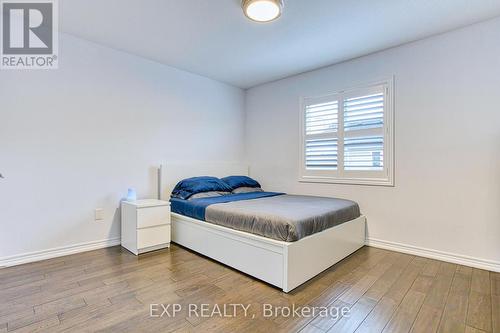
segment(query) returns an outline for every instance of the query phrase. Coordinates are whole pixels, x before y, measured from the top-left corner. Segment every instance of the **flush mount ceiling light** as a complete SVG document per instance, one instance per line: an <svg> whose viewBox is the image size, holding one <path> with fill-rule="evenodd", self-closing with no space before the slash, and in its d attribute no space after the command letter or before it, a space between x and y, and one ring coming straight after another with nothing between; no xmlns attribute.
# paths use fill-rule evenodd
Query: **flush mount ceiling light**
<svg viewBox="0 0 500 333"><path fill-rule="evenodd" d="M242 7L245 15L250 19L257 22L269 22L274 20L280 17L282 12L283 6L283 0L242 0Z"/></svg>

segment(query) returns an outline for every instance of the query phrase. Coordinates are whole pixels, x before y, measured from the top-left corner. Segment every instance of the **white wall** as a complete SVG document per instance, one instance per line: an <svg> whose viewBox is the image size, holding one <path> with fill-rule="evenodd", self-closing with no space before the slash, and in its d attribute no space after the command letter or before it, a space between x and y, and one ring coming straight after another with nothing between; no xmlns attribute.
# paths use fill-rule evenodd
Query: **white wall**
<svg viewBox="0 0 500 333"><path fill-rule="evenodd" d="M243 158L244 91L215 81L94 44L66 35L60 35L60 69L47 71L0 71L0 171L5 177L0 183L0 264L7 257L59 247L119 237L119 201L126 193L128 187L137 187L138 197L154 197L156 193L156 180L153 167L166 160L218 160L237 161ZM94 210L97 206L104 208L105 219L101 222L94 221Z"/></svg>
<svg viewBox="0 0 500 333"><path fill-rule="evenodd" d="M251 172L267 189L347 198L357 201L368 220L369 238L494 261L500 266L500 110L499 106L500 80L500 18L442 35L315 71L259 86L248 90L246 98L246 149ZM299 96L319 95L395 74L395 134L396 152L395 187L318 184L298 183L299 139Z"/></svg>
<svg viewBox="0 0 500 333"><path fill-rule="evenodd" d="M0 171L7 178L0 181L0 260L30 252L119 237L119 201L130 186L137 187L139 197L154 197L156 180L153 167L165 160L241 160L243 156L243 134L246 130L246 156L251 166L251 173L269 189L298 193L343 197L358 201L368 221L369 238L409 245L500 262L500 112L497 104L500 82L500 18L460 30L351 61L250 89L246 95L246 128L244 124L244 93L236 88L65 35L60 36L60 69L51 71L0 71ZM299 96L322 94L383 77L396 75L396 184L395 188L346 185L298 183L299 138L298 133ZM104 208L105 221L94 222L94 210L97 206Z"/></svg>

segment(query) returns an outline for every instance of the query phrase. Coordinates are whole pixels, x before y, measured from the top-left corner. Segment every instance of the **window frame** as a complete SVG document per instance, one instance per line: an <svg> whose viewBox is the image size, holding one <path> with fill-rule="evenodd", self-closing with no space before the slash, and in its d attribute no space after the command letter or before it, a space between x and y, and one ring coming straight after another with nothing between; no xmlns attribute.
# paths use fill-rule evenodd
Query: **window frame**
<svg viewBox="0 0 500 333"><path fill-rule="evenodd" d="M394 186L394 92L394 77L388 78L354 86L349 88L318 96L308 97L300 97L300 112L299 130L300 135L299 182L312 183L326 183L360 185L389 186ZM361 96L366 93L380 92L381 86L384 94L384 125L382 130L384 141L384 169L381 171L362 171L344 170L344 141L346 137L353 137L357 137L361 131L367 134L376 133L380 134L380 129L365 129L353 131L349 136L346 136L344 132L344 102L346 98ZM338 162L337 170L307 170L305 162L305 154L306 130L305 126L306 106L323 101L333 101L337 100L339 104L338 117L338 127L336 135L338 142L337 150Z"/></svg>

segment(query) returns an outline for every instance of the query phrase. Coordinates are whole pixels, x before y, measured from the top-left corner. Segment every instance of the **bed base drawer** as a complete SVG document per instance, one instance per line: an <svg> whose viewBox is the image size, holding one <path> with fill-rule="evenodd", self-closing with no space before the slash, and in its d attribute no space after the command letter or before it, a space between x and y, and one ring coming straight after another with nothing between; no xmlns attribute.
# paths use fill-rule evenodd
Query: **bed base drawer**
<svg viewBox="0 0 500 333"><path fill-rule="evenodd" d="M174 213L172 217L172 241L199 253L280 288L285 292L289 292L365 245L365 228L366 220L363 215L358 218L301 239L295 242L289 242L279 241L201 221Z"/></svg>

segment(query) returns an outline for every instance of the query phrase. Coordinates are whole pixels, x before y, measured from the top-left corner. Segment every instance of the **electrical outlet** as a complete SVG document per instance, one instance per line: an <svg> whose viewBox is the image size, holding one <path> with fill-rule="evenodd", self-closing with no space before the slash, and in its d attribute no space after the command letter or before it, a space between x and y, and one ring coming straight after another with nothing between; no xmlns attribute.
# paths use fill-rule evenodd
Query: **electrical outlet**
<svg viewBox="0 0 500 333"><path fill-rule="evenodd" d="M95 220L98 221L102 220L104 219L103 214L103 209L101 208L96 208L95 211Z"/></svg>

